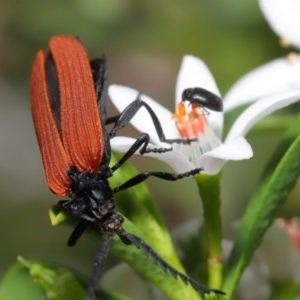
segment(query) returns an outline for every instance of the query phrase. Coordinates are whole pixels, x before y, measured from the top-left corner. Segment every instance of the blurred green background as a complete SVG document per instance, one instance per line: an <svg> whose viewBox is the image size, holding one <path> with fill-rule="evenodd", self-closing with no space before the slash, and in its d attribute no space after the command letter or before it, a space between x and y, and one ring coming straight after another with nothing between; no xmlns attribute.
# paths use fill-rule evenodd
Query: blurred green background
<svg viewBox="0 0 300 300"><path fill-rule="evenodd" d="M277 38L270 29L263 17L256 1L250 0L207 1L203 0L168 1L156 0L149 1L133 0L53 0L49 1L27 0L0 0L0 188L0 276L15 261L17 254L28 258L43 259L69 265L88 274L99 245L84 237L74 249L67 248L66 243L71 228L52 228L48 218L48 209L59 199L49 192L45 182L42 164L31 120L29 92L30 69L37 50L46 46L49 37L59 34L69 34L81 36L92 59L105 53L108 60L109 82L131 86L162 102L167 107L173 111L175 81L183 54L193 54L202 58L210 68L223 94L244 73L276 57L284 55L288 52L279 47ZM283 131L252 133L248 137L254 148L255 157L249 161L227 164L224 169L222 182L224 237L232 237L238 221L259 177L260 172L267 161ZM150 179L148 185L170 229L201 216L201 206L194 183L190 180L173 183ZM167 166L147 158L134 158L133 162L139 170L169 170ZM288 216L299 213L296 191L280 214Z"/></svg>

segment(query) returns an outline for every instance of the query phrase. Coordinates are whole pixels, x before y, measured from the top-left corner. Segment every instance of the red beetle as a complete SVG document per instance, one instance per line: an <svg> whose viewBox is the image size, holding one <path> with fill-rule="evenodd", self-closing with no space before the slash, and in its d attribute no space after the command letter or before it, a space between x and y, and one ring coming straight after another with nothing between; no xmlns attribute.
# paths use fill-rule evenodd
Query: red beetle
<svg viewBox="0 0 300 300"><path fill-rule="evenodd" d="M94 270L87 294L87 299L93 299L95 292L95 284L104 259L107 255L110 243L116 233L125 244L133 244L152 257L164 270L168 270L176 277L180 277L185 283L189 283L198 291L205 293L215 292L223 295L222 291L208 288L176 270L166 262L148 245L138 237L125 231L122 226L123 218L117 211L113 194L137 184L151 176L157 177L168 180L175 180L194 175L200 172L201 168L180 174L173 174L161 172L143 172L132 178L119 187L112 188L109 184L108 179L123 163L139 149L142 153L151 151L164 152L171 149L148 149L149 137L146 133L142 134L115 166L109 167L111 155L110 140L118 130L126 125L141 106L145 107L149 112L162 139L164 138L162 129L154 113L146 103L138 99L118 116L108 119L106 112L108 102L106 80L106 62L104 58L94 60L90 62L84 47L79 39L71 36L55 36L49 40L48 49L39 51L34 62L31 77L31 96L32 112L37 138L41 153L48 186L55 195L62 196L68 196L71 200L63 200L58 203L62 208L80 219L79 223L69 238L68 245L73 246L88 226L97 223L101 232L108 232L108 238L101 248L98 258L98 269ZM104 126L109 123L114 123L113 129L108 133Z"/></svg>

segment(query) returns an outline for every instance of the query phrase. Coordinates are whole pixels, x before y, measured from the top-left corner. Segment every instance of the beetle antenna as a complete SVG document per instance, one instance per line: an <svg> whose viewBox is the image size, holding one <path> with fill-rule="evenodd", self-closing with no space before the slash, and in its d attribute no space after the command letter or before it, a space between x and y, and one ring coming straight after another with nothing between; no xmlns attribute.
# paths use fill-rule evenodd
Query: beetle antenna
<svg viewBox="0 0 300 300"><path fill-rule="evenodd" d="M169 271L174 278L176 279L180 278L186 285L190 284L196 291L206 294L207 293L213 292L217 294L226 295L223 291L217 289L213 289L199 283L195 280L184 274L178 271L170 265L153 250L151 246L150 246L137 236L123 230L118 232L117 232L123 242L127 244L131 244L135 245L138 249L142 249L146 256L150 256L154 261L157 264L166 272Z"/></svg>
<svg viewBox="0 0 300 300"><path fill-rule="evenodd" d="M107 240L102 244L98 253L95 260L91 276L89 282L86 294L85 300L93 300L95 297L95 293L97 285L103 269L105 260L108 255L108 253L112 239L114 235L114 232L111 232L109 235Z"/></svg>

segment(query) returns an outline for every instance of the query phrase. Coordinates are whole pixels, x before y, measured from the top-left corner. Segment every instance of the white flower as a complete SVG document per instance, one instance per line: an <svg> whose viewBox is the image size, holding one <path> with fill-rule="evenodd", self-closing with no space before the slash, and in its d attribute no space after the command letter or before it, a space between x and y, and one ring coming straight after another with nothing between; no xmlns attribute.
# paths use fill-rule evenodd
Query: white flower
<svg viewBox="0 0 300 300"><path fill-rule="evenodd" d="M224 98L224 105L227 110L232 109L237 103L248 103L254 101L263 96L269 95L280 92L287 91L300 87L300 56L294 53L285 57L276 59L250 72L241 78L228 92ZM300 20L299 16L300 10L300 0L259 0L260 7L266 19L273 30L280 38L284 44L291 44L300 49Z"/></svg>
<svg viewBox="0 0 300 300"><path fill-rule="evenodd" d="M141 108L132 120L131 123L138 131L149 133L151 141L149 148L168 148L172 147L173 150L165 153L152 153L146 154L162 160L169 164L172 168L178 172L183 172L198 167L203 167L205 172L209 174L215 174L219 172L224 164L229 160L241 160L251 158L253 154L251 147L244 137L254 124L265 116L276 110L295 102L300 98L300 90L295 90L263 98L257 101L243 112L235 122L224 141L222 143L223 121L223 112L218 112L206 109L194 108L192 104L185 106L189 113L198 114L199 118L196 118L196 123L204 121L204 127L201 129L196 129L197 140L189 145L178 144L174 143L170 144L161 142L158 136L152 121L146 109ZM182 66L179 73L176 86L175 107L181 102L182 91L187 88L196 87L203 88L219 96L221 96L214 79L208 68L203 61L193 56L187 55L183 58ZM167 139L175 139L182 138L176 125L176 120L171 112L152 99L144 95L140 95L140 99L146 102L154 111L159 119ZM113 85L109 87L109 96L114 104L120 112L137 98L139 92L133 89L123 86ZM111 140L112 148L117 151L126 152L136 139L126 137L116 137ZM194 123L187 122L187 126ZM193 131L191 138L196 134ZM239 102L234 104L238 106Z"/></svg>

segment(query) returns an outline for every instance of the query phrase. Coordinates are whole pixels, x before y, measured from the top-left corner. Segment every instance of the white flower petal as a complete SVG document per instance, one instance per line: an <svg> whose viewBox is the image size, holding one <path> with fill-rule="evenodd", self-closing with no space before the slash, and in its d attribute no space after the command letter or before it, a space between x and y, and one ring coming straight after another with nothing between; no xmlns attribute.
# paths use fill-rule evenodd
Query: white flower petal
<svg viewBox="0 0 300 300"><path fill-rule="evenodd" d="M299 32L300 24L300 20L299 16L300 8L300 0L259 0L260 6L263 13L268 22L275 33L282 38L286 39L292 44L300 48L300 30Z"/></svg>
<svg viewBox="0 0 300 300"><path fill-rule="evenodd" d="M180 70L177 79L175 95L175 105L182 100L181 96L183 91L187 88L191 88L198 87L203 88L221 97L221 95L214 78L205 63L200 59L194 56L190 55L185 55L183 58ZM223 113L213 111L209 110L209 114L208 121L210 126L216 134L220 137L222 136L223 126Z"/></svg>
<svg viewBox="0 0 300 300"><path fill-rule="evenodd" d="M252 71L245 75L234 84L224 97L224 111L227 112L239 106L256 100L260 98L274 93L286 91L300 87L300 57L298 54L296 58L290 61L286 58L280 58L270 62Z"/></svg>
<svg viewBox="0 0 300 300"><path fill-rule="evenodd" d="M200 59L194 56L190 55L184 55L181 66L178 75L176 84L175 99L176 103L180 102L181 100L182 93L186 88L190 88L197 87L203 88L221 97L221 95L214 78L205 63Z"/></svg>
<svg viewBox="0 0 300 300"><path fill-rule="evenodd" d="M147 156L155 158L160 160L164 162L170 166L178 173L186 172L195 168L180 152L174 151L167 151L169 152L161 153L147 153L142 155ZM128 151L128 150L133 144L136 140L132 138L123 136L121 137L116 137L110 140L111 148L115 151L121 152L124 153ZM156 148L157 146L153 144L149 143L149 148ZM138 150L135 154L140 154Z"/></svg>
<svg viewBox="0 0 300 300"><path fill-rule="evenodd" d="M197 166L203 166L205 173L210 174L214 174L219 173L225 163L230 160L242 160L251 158L253 156L253 152L251 147L244 137L240 137L231 140L225 143L209 152L206 153L200 157Z"/></svg>
<svg viewBox="0 0 300 300"><path fill-rule="evenodd" d="M159 120L163 129L164 134L167 139L171 139L178 138L178 132L174 122L170 120L172 113L168 110L152 99L142 94L140 98L148 104L152 109L155 113ZM139 92L135 90L128 87L116 85L110 85L108 92L111 100L117 109L121 112L132 102L137 99ZM159 145L160 141L155 127L153 121L148 112L143 106L135 115L130 122L135 128L141 132L149 133L151 141Z"/></svg>
<svg viewBox="0 0 300 300"><path fill-rule="evenodd" d="M300 97L300 89L296 90L277 94L261 98L261 99L253 104L249 107L240 115L231 128L226 138L226 143L240 136L245 136L252 127L260 120L266 116L277 110L299 101Z"/></svg>
<svg viewBox="0 0 300 300"><path fill-rule="evenodd" d="M162 154L151 153L143 154L158 159L169 165L171 167L177 172L175 173L182 173L187 172L195 168L196 168L186 157L182 155L182 153L175 151L168 151L170 152L160 153Z"/></svg>
<svg viewBox="0 0 300 300"><path fill-rule="evenodd" d="M224 113L222 112L209 111L209 115L207 117L208 123L210 127L220 139L222 139L223 129L224 117Z"/></svg>
<svg viewBox="0 0 300 300"><path fill-rule="evenodd" d="M113 138L110 140L111 149L115 151L123 153L127 152L132 145L133 145L136 140L136 139L128 137L122 136L118 136ZM140 153L137 150L136 154ZM150 146L152 146L151 144Z"/></svg>

